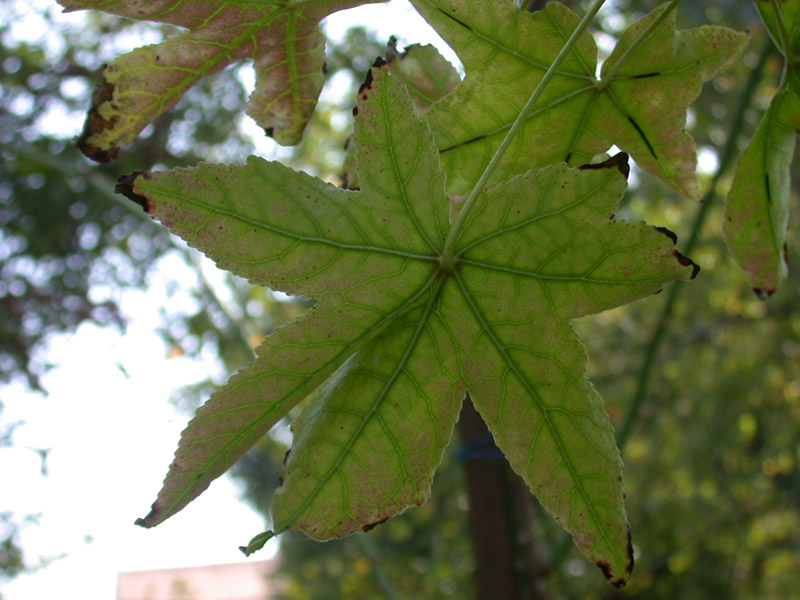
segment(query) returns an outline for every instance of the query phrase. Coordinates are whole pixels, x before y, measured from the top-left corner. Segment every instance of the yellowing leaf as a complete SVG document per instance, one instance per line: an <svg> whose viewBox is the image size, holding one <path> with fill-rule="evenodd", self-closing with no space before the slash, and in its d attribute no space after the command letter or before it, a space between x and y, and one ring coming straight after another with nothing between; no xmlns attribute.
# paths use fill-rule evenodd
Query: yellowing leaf
<svg viewBox="0 0 800 600"><path fill-rule="evenodd" d="M386 53L389 72L400 80L406 87L417 111L422 112L434 102L453 90L460 83L460 78L455 68L431 45L412 44L402 52L397 51L395 38L390 38ZM347 189L359 189L356 168L355 151L351 137L347 143L342 178Z"/></svg>
<svg viewBox="0 0 800 600"><path fill-rule="evenodd" d="M149 213L226 268L259 284L318 298L313 310L266 339L256 359L211 398L183 433L176 456L151 513L140 524L153 527L182 508L237 459L289 409L308 397L308 403L294 425L294 445L286 461L283 484L272 502L275 530L298 529L317 539L328 539L367 529L428 497L431 481L467 391L510 462L547 509L614 585L623 585L631 572L632 554L623 501L622 465L603 403L585 375L585 353L569 321L656 293L668 281L692 277L698 268L675 251L672 234L642 223L619 222L609 219L625 189L626 155L582 169L559 165L528 172L484 192L457 226L448 224L449 206L431 130L417 115L404 86L383 67L374 67L358 98L355 135L360 191L341 190L277 164L253 158L244 166L201 165L193 169L137 174L122 180L118 189L147 208ZM246 552L258 550L270 533L255 537ZM447 239L457 240L452 260L444 250Z"/></svg>
<svg viewBox="0 0 800 600"><path fill-rule="evenodd" d="M764 300L774 293L788 274L786 248L791 182L791 166L798 132L800 128L800 76L797 59L800 55L800 2L783 2L779 13L773 12L770 2L758 1L757 5L777 45L788 58L781 87L774 97L755 134L739 161L732 186L727 198L723 230L727 242L735 259L749 277L756 294Z"/></svg>
<svg viewBox="0 0 800 600"><path fill-rule="evenodd" d="M390 66L390 72L405 84L417 109L423 111L436 101L443 97L455 89L461 80L457 71L438 51L434 46L414 44L409 46L402 52L398 52L396 48L396 41L393 37L388 45L387 60Z"/></svg>
<svg viewBox="0 0 800 600"><path fill-rule="evenodd" d="M279 143L289 145L298 143L306 123L312 114L324 81L323 68L325 39L318 27L318 22L333 12L378 0L293 0L255 1L207 0L188 2L169 0L134 2L127 0L58 0L68 10L95 9L133 19L154 21L184 27L187 31L156 44L139 48L114 60L103 69L104 82L95 96L79 145L84 154L99 162L113 160L121 146L132 141L147 125L178 102L189 89L201 79L243 59L254 59L257 87L249 99L247 113Z"/></svg>
<svg viewBox="0 0 800 600"><path fill-rule="evenodd" d="M625 32L597 78L597 53L592 36L585 33L555 75L490 181L496 183L533 168L565 161L572 165L586 163L615 144L631 155L640 167L662 179L669 186L690 197L700 197L695 173L696 151L692 138L684 131L687 105L696 97L702 85L742 50L748 36L717 26L676 32L674 13L661 6ZM434 129L450 194L468 194L541 78L579 22L577 16L561 4L551 1L543 11L528 13L507 0L484 0L467 4L460 0L411 0L414 5L458 54L468 72L461 86L431 107L426 116Z"/></svg>

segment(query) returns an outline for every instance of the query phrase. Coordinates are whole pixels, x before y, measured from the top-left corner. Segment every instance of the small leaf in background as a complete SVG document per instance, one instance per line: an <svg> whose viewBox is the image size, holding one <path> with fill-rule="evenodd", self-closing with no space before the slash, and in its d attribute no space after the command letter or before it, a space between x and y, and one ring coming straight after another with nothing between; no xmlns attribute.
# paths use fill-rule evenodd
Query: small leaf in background
<svg viewBox="0 0 800 600"><path fill-rule="evenodd" d="M800 2L781 2L778 14L773 10L770 2L761 0L756 3L773 40L787 59L780 88L774 97L755 134L739 161L731 189L727 197L723 228L724 236L735 259L748 276L757 295L764 300L778 290L788 273L788 258L786 254L786 240L789 216L789 203L791 187L791 166L800 124L800 74L797 69L800 56Z"/></svg>
<svg viewBox="0 0 800 600"><path fill-rule="evenodd" d="M695 171L696 153L694 141L684 130L687 105L697 96L702 85L743 50L748 36L717 26L676 32L674 14L662 6L627 29L604 66L599 81L596 76L597 51L591 34L584 34L555 76L491 179L494 184L530 169L564 161L572 165L586 164L615 144L630 154L641 168L663 180L670 187L692 198L700 197ZM578 23L578 17L562 4L551 1L544 10L531 14L504 0L489 0L466 7L461 0L411 0L414 5L458 54L468 74L460 87L430 108L426 115L434 129L448 183L448 194L468 194L548 67ZM652 25L649 38L640 35Z"/></svg>
<svg viewBox="0 0 800 600"><path fill-rule="evenodd" d="M657 293L666 282L694 277L698 267L674 250L674 235L643 223L617 222L610 218L626 188L627 156L622 154L602 164L573 169L564 164L527 172L480 195L456 234L456 254L448 265L444 249L450 230L448 200L430 127L418 117L404 85L377 63L358 94L355 135L360 191L342 190L278 164L252 158L243 166L202 165L193 169L137 174L121 179L119 190L223 267L259 284L319 299L314 309L267 338L254 361L211 397L184 431L174 461L152 511L139 524L152 527L179 511L238 459L288 410L305 400L303 411L293 424L294 445L286 460L282 484L272 503L275 530L297 529L316 539L329 539L368 529L428 497L431 482L467 391L511 464L544 505L612 584L624 586L634 562L623 501L622 465L604 404L585 374L586 354L569 321ZM271 536L261 534L244 551L253 553Z"/></svg>
<svg viewBox="0 0 800 600"><path fill-rule="evenodd" d="M331 13L378 0L311 0L304 2L228 2L224 0L207 0L203 2L179 2L175 0L159 0L145 3L120 0L59 0L66 10L93 9L133 19L160 22L188 29L157 44L139 48L114 60L103 68L103 84L99 86L78 144L84 154L100 163L115 159L120 147L130 142L149 124L179 101L187 91L201 79L243 59L251 59L255 62L256 88L250 97L247 112L270 136L283 145L293 145L300 141L304 127L313 112L324 81L323 70L325 39L318 27L319 22Z"/></svg>
<svg viewBox="0 0 800 600"><path fill-rule="evenodd" d="M404 83L414 104L418 111L423 112L432 104L454 90L461 81L459 74L449 61L444 58L433 45L410 44L402 53L397 50L395 37L389 41L386 59L390 66L390 72Z"/></svg>

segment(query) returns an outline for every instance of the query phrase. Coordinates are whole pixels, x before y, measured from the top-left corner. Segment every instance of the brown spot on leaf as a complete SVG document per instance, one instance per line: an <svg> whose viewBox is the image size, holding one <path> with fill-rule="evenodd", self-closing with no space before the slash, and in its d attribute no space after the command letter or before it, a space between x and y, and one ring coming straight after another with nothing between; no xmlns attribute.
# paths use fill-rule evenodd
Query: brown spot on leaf
<svg viewBox="0 0 800 600"><path fill-rule="evenodd" d="M363 532L367 532L373 529L377 526L387 521L390 517L388 516L377 521L363 526L362 529Z"/></svg>
<svg viewBox="0 0 800 600"><path fill-rule="evenodd" d="M635 129L640 136L647 147L651 154L654 158L658 158L653 147L644 132L636 121L629 114L628 119L631 124Z"/></svg>
<svg viewBox="0 0 800 600"><path fill-rule="evenodd" d="M615 577L613 572L609 563L603 560L595 562L596 566L600 569L604 576L609 582L613 586L616 588L620 588L625 586L626 580L620 577Z"/></svg>
<svg viewBox="0 0 800 600"><path fill-rule="evenodd" d="M114 91L113 84L105 82L96 86L93 96L91 108L88 112L83 131L76 141L76 145L84 155L98 163L107 163L113 160L118 156L119 148L103 149L93 145L88 141L91 136L112 128L115 122L114 118L108 120L103 118L98 111L99 106L112 100Z"/></svg>
<svg viewBox="0 0 800 600"><path fill-rule="evenodd" d="M140 194L136 193L133 189L137 178L141 176L146 179L150 179L150 173L145 171L136 171L131 174L119 177L114 191L125 196L142 207L145 212L150 213L150 206L147 198Z"/></svg>
<svg viewBox="0 0 800 600"><path fill-rule="evenodd" d="M581 165L578 169L587 170L595 170L617 168L627 181L630 172L629 159L628 154L621 152L603 162L599 163Z"/></svg>
<svg viewBox="0 0 800 600"><path fill-rule="evenodd" d="M372 70L368 70L364 81L359 88L359 94L362 94L366 90L371 90L371 86L373 81L373 77ZM366 95L362 95L362 99L363 97Z"/></svg>
<svg viewBox="0 0 800 600"><path fill-rule="evenodd" d="M630 530L630 526L628 524L627 529L627 544L626 548L628 559L628 563L626 567L626 573L630 576L633 570L635 562L634 557L634 553L631 536Z"/></svg>
<svg viewBox="0 0 800 600"><path fill-rule="evenodd" d="M382 57L378 56L375 60L371 69L367 73L364 81L359 88L358 93L361 96L362 100L367 100L367 94L364 92L371 90L373 81L374 80L372 72L372 68L380 68L388 64Z"/></svg>
<svg viewBox="0 0 800 600"><path fill-rule="evenodd" d="M657 226L654 228L659 232L671 239L673 244L677 244L677 235L665 227Z"/></svg>
<svg viewBox="0 0 800 600"><path fill-rule="evenodd" d="M595 563L596 565L601 571L607 580L613 579L614 575L610 565L607 561L600 560Z"/></svg>
<svg viewBox="0 0 800 600"><path fill-rule="evenodd" d="M140 526L146 528L150 528L154 526L156 518L158 517L161 511L160 507L158 502L154 502L151 507L150 511L146 517L136 519L135 525Z"/></svg>
<svg viewBox="0 0 800 600"><path fill-rule="evenodd" d="M452 20L456 22L456 23L470 31L474 30L468 25L464 22L458 19L451 14L445 12L440 10L442 12L443 16L448 17Z"/></svg>
<svg viewBox="0 0 800 600"><path fill-rule="evenodd" d="M676 250L671 251L675 257L681 265L688 267L691 266L693 270L690 279L694 279L700 271L700 267L689 258L685 256Z"/></svg>
<svg viewBox="0 0 800 600"><path fill-rule="evenodd" d="M274 127L268 127L264 129L265 133L268 137L272 138L274 133Z"/></svg>
<svg viewBox="0 0 800 600"><path fill-rule="evenodd" d="M767 300L777 291L776 288L758 288L754 287L753 291L760 300Z"/></svg>

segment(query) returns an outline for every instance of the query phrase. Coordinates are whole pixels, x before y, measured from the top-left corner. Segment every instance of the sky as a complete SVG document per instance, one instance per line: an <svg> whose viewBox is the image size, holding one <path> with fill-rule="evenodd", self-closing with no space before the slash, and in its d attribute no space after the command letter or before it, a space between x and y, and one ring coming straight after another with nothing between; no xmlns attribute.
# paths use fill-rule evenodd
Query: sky
<svg viewBox="0 0 800 600"><path fill-rule="evenodd" d="M14 433L14 446L0 449L0 479L3 483L0 510L13 510L17 519L27 514L40 514L39 522L25 527L20 537L29 562L36 563L40 556L50 564L32 574L23 575L0 587L4 600L29 600L72 596L87 600L107 600L115 597L118 572L245 561L238 547L265 528L264 519L239 500L241 491L233 481L220 477L205 493L181 513L151 531L134 526L134 520L147 514L171 461L180 433L191 416L178 413L170 400L177 389L206 378L209 369L220 369L213 361L203 364L179 357L167 359L168 347L155 331L162 322L159 310L166 305L177 311L188 298L167 291L170 280L193 277L175 256L168 256L154 269L148 289L121 291L120 306L129 323L125 334L84 323L73 335L55 336L42 350L47 362L56 366L41 378L48 395L33 393L20 383L1 388L5 422L24 421ZM436 43L454 63L458 60L407 3L396 0L388 4L372 5L338 13L325 21L326 34L340 39L348 26L363 22L376 29L381 39L397 33L402 43ZM55 0L12 2L19 18L14 34L20 38L57 43L37 15L55 5ZM83 115L55 115L42 125L68 139L77 136L82 126ZM245 126L257 137L256 149L264 156L276 152L275 146L256 126ZM80 26L81 12L58 17L65 25ZM278 543L272 543L254 557L262 560L275 554ZM35 449L48 449L46 477L41 473L42 461ZM154 40L123 40L131 48ZM213 280L215 268L207 262L203 269ZM85 93L87 106L89 90L75 90L75 94Z"/></svg>

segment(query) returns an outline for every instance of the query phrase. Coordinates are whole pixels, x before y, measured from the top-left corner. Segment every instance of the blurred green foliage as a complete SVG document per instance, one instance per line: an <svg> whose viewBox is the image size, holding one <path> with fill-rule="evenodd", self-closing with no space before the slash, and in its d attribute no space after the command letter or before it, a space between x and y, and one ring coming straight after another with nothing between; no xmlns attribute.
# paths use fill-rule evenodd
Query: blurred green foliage
<svg viewBox="0 0 800 600"><path fill-rule="evenodd" d="M723 176L691 257L703 268L699 278L681 287L637 420L623 452L629 512L637 563L630 585L620 592L609 588L575 548L550 564L541 585L547 598L750 599L800 599L800 301L800 278L795 267L784 289L766 303L757 299L732 261L720 236L721 206L732 172ZM229 371L241 366L262 336L311 305L311 301L289 302L239 280L226 278L224 300L206 279L194 256L111 195L116 176L138 169L193 164L200 160L237 161L253 150L237 126L246 93L236 70L224 71L195 89L109 166L90 165L61 135L47 132L45 116L57 109L72 115L86 108L99 64L117 53L126 33L164 35L164 31L93 14L86 26L53 30L62 42L22 41L12 34L18 3L2 0L0 32L0 312L0 382L21 381L36 389L47 364L39 349L49 335L70 331L86 320L124 328L116 290L143 285L160 256L177 251L198 274L194 291L200 311L175 318L166 314L162 334L171 352L193 354L212 348ZM369 532L322 545L291 534L281 539L283 597L289 600L337 598L470 598L474 566L466 522L467 506L456 439L436 476L431 501ZM728 142L737 101L767 39L751 1L682 3L677 16L680 28L712 23L751 31L752 44L740 61L707 86L692 107L688 125L701 151L704 190L710 185L721 148ZM351 117L353 91L386 42L356 28L328 52L328 76L338 93L325 93L300 147L277 152L286 163L338 183ZM636 390L639 371L667 293L575 324L588 350L590 373L617 427L623 422ZM638 172L617 218L646 220L675 230L682 245L689 236L699 207ZM266 515L290 438L287 427L278 427L238 464L235 472L247 485L246 498ZM744 112L746 127L735 144L742 149L780 80L781 58L775 53L765 61L754 101ZM651 0L619 0L604 12L595 29L601 44L659 3ZM545 514L531 523L544 562L557 555L562 540ZM4 575L12 576L26 565L14 541L13 520L3 515L10 528L0 554ZM790 265L800 262L797 209L788 235ZM188 407L204 398L216 383L211 379L184 395Z"/></svg>

